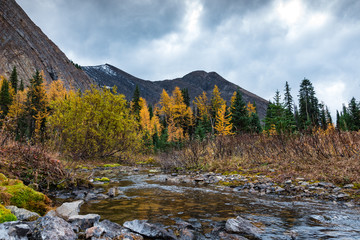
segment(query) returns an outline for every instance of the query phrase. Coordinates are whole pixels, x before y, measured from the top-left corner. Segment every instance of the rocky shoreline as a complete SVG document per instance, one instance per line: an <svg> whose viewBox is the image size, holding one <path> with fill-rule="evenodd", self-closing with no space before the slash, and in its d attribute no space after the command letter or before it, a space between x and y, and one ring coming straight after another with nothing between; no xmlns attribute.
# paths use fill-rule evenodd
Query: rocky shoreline
<svg viewBox="0 0 360 240"><path fill-rule="evenodd" d="M334 203L340 202L345 203L350 206L358 204L354 196L360 196L360 189L355 189L353 184L350 184L340 187L328 182L323 182L308 180L308 181L303 178L297 178L293 180L288 180L281 183L277 183L270 178L262 175L245 176L240 174L230 174L226 175L213 173L192 173L184 175L179 175L175 173L165 177L161 180L176 184L182 184L180 183L199 185L209 185L216 186L225 190L241 193L246 193L262 195L274 195L299 199L304 199L308 198L315 199L332 201Z"/></svg>
<svg viewBox="0 0 360 240"><path fill-rule="evenodd" d="M185 240L208 239L238 239L242 240L249 239L260 239L261 229L255 226L249 221L239 216L236 218L229 219L225 222L221 223L210 233L205 236L200 233L197 226L180 219L176 222L177 227L175 231L163 225L156 223L151 223L146 220L139 220L127 221L122 226L116 223L106 220L100 221L100 216L96 214L79 215L80 208L84 201L79 199L78 201L64 203L59 207L49 212L42 217L24 209L14 208L10 207L13 214L17 216L20 221L13 221L0 224L0 239L9 240L7 239L20 240L32 239L41 240L65 240L86 239L97 240L104 239L108 240L112 239L125 240L160 239L167 239L172 240L181 239ZM32 219L33 221L27 221Z"/></svg>

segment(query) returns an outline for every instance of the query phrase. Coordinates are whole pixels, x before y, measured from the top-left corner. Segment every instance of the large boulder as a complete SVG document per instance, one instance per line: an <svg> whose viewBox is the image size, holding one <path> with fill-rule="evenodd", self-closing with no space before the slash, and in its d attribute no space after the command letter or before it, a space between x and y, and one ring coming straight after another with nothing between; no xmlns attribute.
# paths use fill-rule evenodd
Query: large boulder
<svg viewBox="0 0 360 240"><path fill-rule="evenodd" d="M138 233L144 236L152 238L170 239L177 239L175 235L167 231L164 227L159 224L154 224L150 223L146 220L135 220L131 221L128 221L123 224L123 226L129 229L134 232Z"/></svg>
<svg viewBox="0 0 360 240"><path fill-rule="evenodd" d="M142 236L131 232L127 229L124 228L120 225L116 223L112 222L108 220L103 220L103 221L95 223L93 227L86 229L86 239L90 238L94 240L99 239L125 239L142 240L143 238Z"/></svg>
<svg viewBox="0 0 360 240"><path fill-rule="evenodd" d="M80 213L80 209L81 205L85 202L82 200L77 200L79 201L69 202L63 203L62 205L55 210L57 216L61 217L62 218L67 221L71 216L78 215L79 211Z"/></svg>
<svg viewBox="0 0 360 240"><path fill-rule="evenodd" d="M10 239L15 240L26 240L28 239L27 236L30 232L31 234L31 229L29 225L23 223L18 221L14 221L12 222L6 222L2 224L0 224L0 240L6 240Z"/></svg>
<svg viewBox="0 0 360 240"><path fill-rule="evenodd" d="M259 234L260 236L261 229L260 229L252 224L251 222L238 216L236 219L229 219L226 221L225 228L226 232L231 233L240 234L245 236L251 239L260 239Z"/></svg>
<svg viewBox="0 0 360 240"><path fill-rule="evenodd" d="M77 239L77 236L73 230L73 229L70 223L66 222L64 219L57 217L43 216L45 217L41 217L35 222L33 231L32 235L34 239L41 240L73 240Z"/></svg>
<svg viewBox="0 0 360 240"><path fill-rule="evenodd" d="M88 228L89 228L93 227L95 223L99 222L100 216L101 215L95 214L88 214L86 215L74 215L69 217L68 222L69 222L79 231L84 231Z"/></svg>
<svg viewBox="0 0 360 240"><path fill-rule="evenodd" d="M10 210L12 214L14 214L17 218L17 220L22 221L33 221L39 218L40 216L38 213L32 212L28 210L23 208L19 208L15 206L6 206L6 208Z"/></svg>

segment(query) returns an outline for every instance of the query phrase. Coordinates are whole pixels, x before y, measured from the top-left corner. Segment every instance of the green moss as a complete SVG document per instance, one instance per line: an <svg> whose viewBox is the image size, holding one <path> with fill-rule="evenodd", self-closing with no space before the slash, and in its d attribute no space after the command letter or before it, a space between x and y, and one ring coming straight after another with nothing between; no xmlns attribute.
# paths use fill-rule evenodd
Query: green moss
<svg viewBox="0 0 360 240"><path fill-rule="evenodd" d="M118 167L122 165L116 163L114 164L104 164L103 167Z"/></svg>
<svg viewBox="0 0 360 240"><path fill-rule="evenodd" d="M0 206L0 223L2 223L10 221L17 221L17 220L16 216L12 214L10 210L5 208L1 203Z"/></svg>
<svg viewBox="0 0 360 240"><path fill-rule="evenodd" d="M50 206L51 200L47 196L29 187L24 185L21 180L8 179L2 174L0 174L0 197L1 203L5 204L14 205L20 208L24 208L38 213L43 216L50 209L49 204Z"/></svg>
<svg viewBox="0 0 360 240"><path fill-rule="evenodd" d="M354 187L353 185L353 189L360 189L360 183L353 183Z"/></svg>
<svg viewBox="0 0 360 240"><path fill-rule="evenodd" d="M224 186L232 187L236 187L242 185L243 185L243 183L239 181L235 180L236 181L219 181L218 184Z"/></svg>
<svg viewBox="0 0 360 240"><path fill-rule="evenodd" d="M145 165L156 164L156 160L154 158L150 157L146 160L144 161L137 161L136 164L141 165Z"/></svg>
<svg viewBox="0 0 360 240"><path fill-rule="evenodd" d="M95 178L94 181L108 182L110 181L110 179L106 177L102 177L104 178Z"/></svg>

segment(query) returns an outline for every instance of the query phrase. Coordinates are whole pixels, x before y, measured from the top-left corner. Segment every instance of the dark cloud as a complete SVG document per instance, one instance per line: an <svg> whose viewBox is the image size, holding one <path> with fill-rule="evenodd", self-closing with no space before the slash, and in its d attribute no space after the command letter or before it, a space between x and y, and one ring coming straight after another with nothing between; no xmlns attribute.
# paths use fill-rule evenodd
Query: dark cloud
<svg viewBox="0 0 360 240"><path fill-rule="evenodd" d="M278 88L281 92L286 81L290 83L295 98L302 78L307 77L312 81L319 98L329 105L331 110L340 109L343 102L348 102L353 95L360 100L360 69L357 64L360 57L360 1L354 0L315 1L307 0L183 0L174 1L160 0L108 0L104 1L92 0L83 1L77 0L16 0L34 21L71 59L83 65L95 65L107 62L141 78L153 80L168 79L182 76L193 70L215 71L234 83L267 99L271 99Z"/></svg>

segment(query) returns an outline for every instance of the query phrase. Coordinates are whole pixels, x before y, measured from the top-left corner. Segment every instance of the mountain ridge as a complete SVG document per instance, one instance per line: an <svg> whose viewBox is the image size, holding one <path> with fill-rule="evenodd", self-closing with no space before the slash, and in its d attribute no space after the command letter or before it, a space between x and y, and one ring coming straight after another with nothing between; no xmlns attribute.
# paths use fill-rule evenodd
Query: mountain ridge
<svg viewBox="0 0 360 240"><path fill-rule="evenodd" d="M227 80L215 72L208 72L201 70L197 70L189 73L180 78L153 81L140 79L116 67L106 63L101 65L93 66L84 66L82 68L88 75L91 78L101 86L117 87L117 92L125 95L128 101L133 95L136 85L138 85L140 91L140 95L146 99L148 103L153 105L159 101L161 92L164 88L170 95L176 86L182 89L187 88L189 92L190 99L192 101L204 91L206 92L209 99L215 85L218 86L223 98L228 102L229 102L234 92L239 88L242 93L244 101L247 102L256 103L258 112L260 119L265 118L268 102L268 101L246 90Z"/></svg>
<svg viewBox="0 0 360 240"><path fill-rule="evenodd" d="M19 79L23 80L25 84L28 84L36 70L43 70L47 81L50 82L61 78L64 82L66 87L72 86L82 90L89 88L91 84L94 84L93 80L87 76L84 72L74 66L74 65L58 47L58 46L49 39L42 31L28 16L22 8L17 4L15 0L0 0L0 75L9 78L14 66L16 66Z"/></svg>

